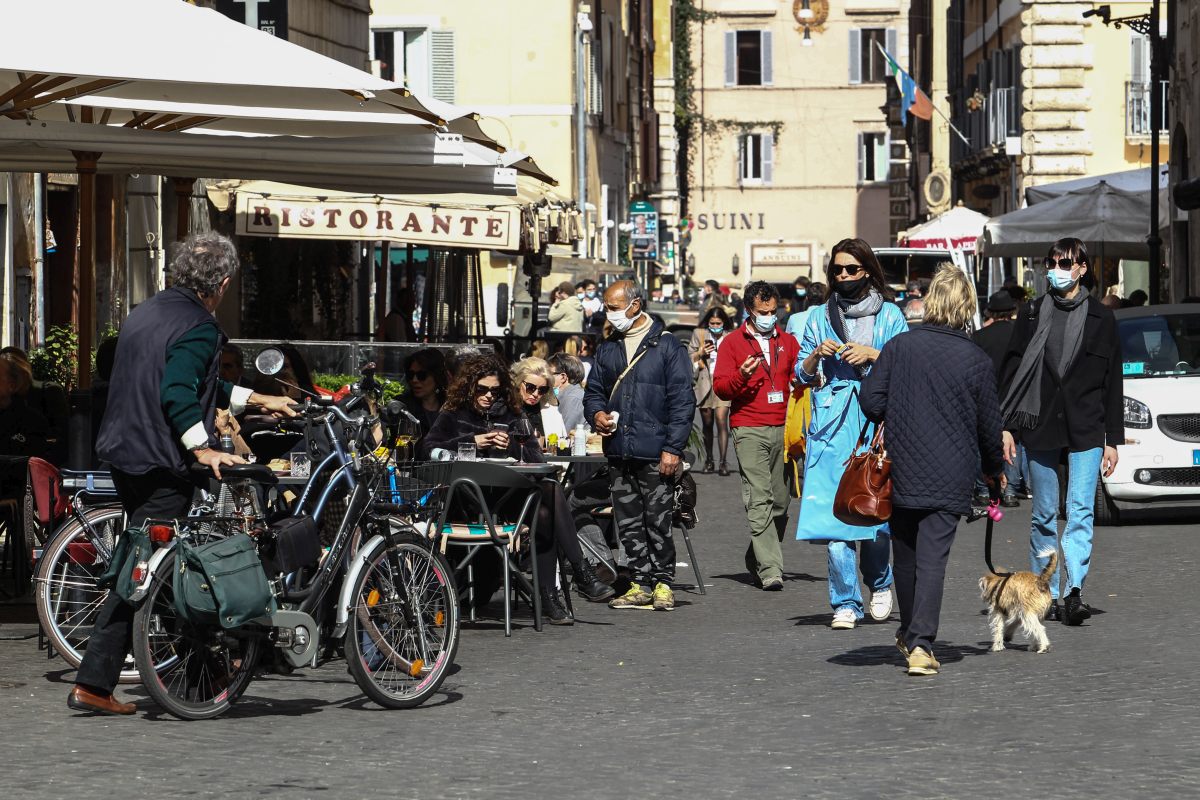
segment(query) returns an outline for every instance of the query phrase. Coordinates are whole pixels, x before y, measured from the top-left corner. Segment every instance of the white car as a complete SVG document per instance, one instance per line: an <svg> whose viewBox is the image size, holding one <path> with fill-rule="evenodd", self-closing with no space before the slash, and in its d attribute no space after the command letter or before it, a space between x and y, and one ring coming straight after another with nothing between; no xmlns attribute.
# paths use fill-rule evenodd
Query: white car
<svg viewBox="0 0 1200 800"><path fill-rule="evenodd" d="M1121 512L1154 506L1186 506L1200 503L1200 304L1181 304L1120 309L1115 312L1121 342L1124 382L1124 413L1126 444L1119 448L1119 463L1112 476L1098 484L1095 511L1096 524L1119 524Z"/></svg>

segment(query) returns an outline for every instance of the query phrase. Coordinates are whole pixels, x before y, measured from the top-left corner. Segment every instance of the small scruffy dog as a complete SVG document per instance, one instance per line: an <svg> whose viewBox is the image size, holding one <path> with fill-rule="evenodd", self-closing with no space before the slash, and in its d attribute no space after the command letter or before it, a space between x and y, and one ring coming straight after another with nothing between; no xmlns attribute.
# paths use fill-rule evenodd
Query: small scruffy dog
<svg viewBox="0 0 1200 800"><path fill-rule="evenodd" d="M1058 555L1056 549L1039 553L1039 557L1049 557L1047 565L1039 574L1023 571L1002 575L990 573L982 577L979 582L982 598L988 605L988 617L993 636L992 651L1004 651L1006 642L1011 641L1016 628L1020 626L1024 635L1035 645L1035 653L1046 653L1050 644L1042 620L1051 604L1049 582L1057 567Z"/></svg>

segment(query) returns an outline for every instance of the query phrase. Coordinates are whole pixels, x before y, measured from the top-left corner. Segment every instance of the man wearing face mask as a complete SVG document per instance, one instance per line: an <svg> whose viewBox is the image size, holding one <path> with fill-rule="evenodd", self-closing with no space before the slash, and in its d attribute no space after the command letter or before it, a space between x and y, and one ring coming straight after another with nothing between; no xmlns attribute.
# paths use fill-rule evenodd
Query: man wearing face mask
<svg viewBox="0 0 1200 800"><path fill-rule="evenodd" d="M1123 383L1121 350L1114 315L1081 284L1091 267L1083 241L1066 237L1052 245L1045 262L1050 289L1046 295L1021 307L1000 371L1005 458L1012 465L1018 438L1026 447L1033 504L1030 553L1032 569L1040 571L1047 561L1038 555L1058 546L1059 464L1066 460L1068 470L1066 507L1067 521L1061 544L1067 582L1061 586L1058 571L1049 584L1053 603L1046 617L1078 626L1092 615L1080 596L1091 560L1094 498L1099 474L1111 475L1118 461L1117 446L1124 443Z"/></svg>
<svg viewBox="0 0 1200 800"><path fill-rule="evenodd" d="M753 558L746 561L756 565L756 577L764 591L778 591L783 588L781 543L786 529L789 497L784 468L784 428L791 381L800 347L795 337L784 334L777 321L779 294L773 285L755 280L745 287L744 297L749 316L743 324L720 343L713 387L718 396L731 402L730 421L750 530Z"/></svg>
<svg viewBox="0 0 1200 800"><path fill-rule="evenodd" d="M584 316L585 326L596 326L603 321L603 302L598 295L596 282L590 279L586 279L577 284L577 291L582 291L583 295L581 299Z"/></svg>
<svg viewBox="0 0 1200 800"><path fill-rule="evenodd" d="M616 526L632 572L629 592L609 602L612 608L650 608L667 611L674 608L672 586L676 557L671 532L675 480L691 430L695 407L690 359L683 345L645 313L645 290L630 280L613 282L604 293L604 305L611 332L598 348L585 392L585 416L605 439L604 449L610 463L610 482Z"/></svg>

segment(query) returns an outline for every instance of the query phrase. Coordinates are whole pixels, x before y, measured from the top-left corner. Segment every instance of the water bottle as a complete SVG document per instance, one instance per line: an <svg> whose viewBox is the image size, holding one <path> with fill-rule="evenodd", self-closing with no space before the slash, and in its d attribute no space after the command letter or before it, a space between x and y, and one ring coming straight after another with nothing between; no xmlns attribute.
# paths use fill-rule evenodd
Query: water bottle
<svg viewBox="0 0 1200 800"><path fill-rule="evenodd" d="M576 426L574 431L572 445L572 455L579 456L586 455L587 436L589 430L585 424L581 423Z"/></svg>
<svg viewBox="0 0 1200 800"><path fill-rule="evenodd" d="M221 450L226 453L232 454L235 452L234 448L233 437L227 433L221 435L220 442Z"/></svg>

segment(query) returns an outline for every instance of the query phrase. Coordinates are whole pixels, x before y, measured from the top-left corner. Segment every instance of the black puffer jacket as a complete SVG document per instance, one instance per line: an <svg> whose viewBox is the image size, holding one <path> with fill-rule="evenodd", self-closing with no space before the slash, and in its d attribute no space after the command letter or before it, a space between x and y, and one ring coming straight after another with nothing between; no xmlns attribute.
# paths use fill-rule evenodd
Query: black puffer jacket
<svg viewBox="0 0 1200 800"><path fill-rule="evenodd" d="M614 384L627 366L625 346L620 335L614 335L601 343L596 353L594 366L589 375L584 400L586 423L593 427L595 416L600 411L619 411L618 432L605 440L605 452L610 458L658 461L663 452L681 456L687 444L695 409L691 361L685 347L669 333L665 335L662 322L655 319L634 357L647 352L621 382L616 395L609 400Z"/></svg>
<svg viewBox="0 0 1200 800"><path fill-rule="evenodd" d="M982 461L985 475L999 475L1003 468L1001 428L994 365L987 355L963 332L939 326L918 326L907 334L890 340L861 386L860 403L869 420L886 422L885 444L892 463L893 505L904 508L940 510L963 515L969 513L974 481Z"/></svg>

